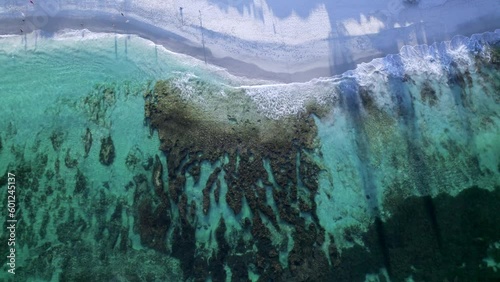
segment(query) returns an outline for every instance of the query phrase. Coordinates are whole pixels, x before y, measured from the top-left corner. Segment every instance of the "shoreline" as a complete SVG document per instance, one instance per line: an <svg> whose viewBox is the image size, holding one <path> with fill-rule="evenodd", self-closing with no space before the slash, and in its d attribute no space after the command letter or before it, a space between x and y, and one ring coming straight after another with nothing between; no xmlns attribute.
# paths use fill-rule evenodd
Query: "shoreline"
<svg viewBox="0 0 500 282"><path fill-rule="evenodd" d="M23 17L11 14L10 16L0 15L0 34L22 35L35 30L40 30L49 36L54 33L66 29L87 29L93 32L115 33L122 34L133 34L163 46L170 51L188 55L208 64L226 69L230 74L251 79L261 79L285 83L296 82L305 82L315 78L339 75L354 68L361 63L368 63L373 59L383 57L389 54L397 54L403 45L419 45L450 40L453 36L460 35L469 37L473 34L493 31L499 28L500 16L492 14L478 16L472 21L462 22L454 22L442 29L433 22L427 22L417 23L407 27L384 29L377 33L357 36L339 36L335 38L299 45L289 45L287 50L283 51L284 58L274 59L271 54L264 53L262 57L252 57L248 50L258 52L261 47L257 41L254 50L245 45L247 54L237 53L238 49L232 53L223 49L223 44L201 44L193 40L192 27L186 27L185 35L175 29L171 30L145 22L133 16L122 16L108 12L62 10L53 16L48 16L47 23L40 28L33 28L26 19L34 18L35 12L28 13ZM247 43L243 40L239 41L233 37L225 39L224 34L218 34L208 30L205 42L217 37L226 40L227 45L235 45ZM319 54L312 59L305 59L301 62L293 60L294 58L311 49L316 45L320 46L313 50ZM405 11L399 16L404 17L411 17L411 10ZM274 49L274 43L267 42L263 48Z"/></svg>

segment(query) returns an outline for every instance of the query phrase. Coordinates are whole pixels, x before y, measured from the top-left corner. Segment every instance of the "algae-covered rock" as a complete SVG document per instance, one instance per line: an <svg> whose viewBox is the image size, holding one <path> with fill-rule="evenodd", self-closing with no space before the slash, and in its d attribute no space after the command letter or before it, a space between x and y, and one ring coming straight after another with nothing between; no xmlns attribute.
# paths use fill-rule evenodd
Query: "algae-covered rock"
<svg viewBox="0 0 500 282"><path fill-rule="evenodd" d="M101 139L101 147L99 155L99 161L104 165L108 166L112 164L114 160L115 156L115 149L113 141L110 135L108 137Z"/></svg>
<svg viewBox="0 0 500 282"><path fill-rule="evenodd" d="M87 188L87 180L84 174L79 170L77 170L77 173L75 177L75 184L74 193L80 193L84 192Z"/></svg>
<svg viewBox="0 0 500 282"><path fill-rule="evenodd" d="M54 150L57 151L59 150L63 142L64 138L64 133L61 131L55 130L57 131L53 131L50 137L51 143L53 147Z"/></svg>
<svg viewBox="0 0 500 282"><path fill-rule="evenodd" d="M89 153L92 146L93 140L92 134L89 128L87 126L85 134L83 137L84 146L85 156L86 157L87 157Z"/></svg>
<svg viewBox="0 0 500 282"><path fill-rule="evenodd" d="M71 157L70 148L68 148L66 152L65 159L65 166L68 168L73 168L77 166L78 164L78 160Z"/></svg>
<svg viewBox="0 0 500 282"><path fill-rule="evenodd" d="M212 277L226 277L219 266L227 264L233 277L248 277L248 264L254 264L254 272L259 274L264 281L288 279L300 271L313 282L323 278L320 274L328 261L318 242L324 241L324 231L318 227L310 229L300 214L301 207L312 215L313 226L319 226L314 199L318 186L317 176L319 168L312 159L306 159L304 152L313 152L317 147L317 129L311 114L323 115L326 109L319 105L308 104L303 111L274 119L263 113L254 100L242 89L214 85L197 79L192 80L186 85L173 79L157 82L154 88L145 95L145 117L152 130L157 130L160 140L160 148L166 155L167 162L168 194L158 200L176 204L177 219L172 218L172 224L176 225L170 238L161 238L171 244L172 255L180 260L181 266L187 276L195 280L205 280L211 271ZM244 239L239 231L226 225L223 217L219 222L216 235L218 249L212 250L196 241L200 218L210 216L212 211L211 200L212 193L218 210L229 208L236 219L249 209L251 216L239 221L252 239ZM295 260L300 267L295 266L293 271L285 266L279 252L286 244L287 236L273 237L285 227L293 230L292 238L300 243L299 247L309 251L296 250ZM153 221L159 220L152 206L141 203L141 212ZM211 164L212 170L205 183L198 184L203 174L201 168L203 162ZM299 202L299 188L301 195L311 195L305 198L309 208ZM200 189L199 198L192 198L193 189ZM246 246L245 240L250 240L256 247ZM221 234L222 230L228 235L227 241ZM188 187L188 180L198 188ZM158 251L164 251L163 245L158 245ZM153 177L153 182L158 182L157 177ZM299 182L307 185L298 187ZM267 188L272 190L268 197ZM150 238L146 233L143 238Z"/></svg>

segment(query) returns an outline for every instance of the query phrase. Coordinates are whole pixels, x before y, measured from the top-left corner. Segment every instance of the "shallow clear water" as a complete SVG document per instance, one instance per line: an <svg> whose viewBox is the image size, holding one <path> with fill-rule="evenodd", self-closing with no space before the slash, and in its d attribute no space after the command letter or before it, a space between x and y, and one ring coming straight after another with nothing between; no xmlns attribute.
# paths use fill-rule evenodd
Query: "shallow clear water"
<svg viewBox="0 0 500 282"><path fill-rule="evenodd" d="M78 31L47 37L40 33L0 38L0 132L1 186L6 186L7 173L15 173L17 186L16 275L14 281L92 281L157 281L265 279L280 281L351 281L389 278L394 281L413 277L417 280L464 278L469 279L498 279L500 219L498 215L500 136L499 108L500 76L498 65L487 58L483 49L464 48L439 49L440 55L425 55L426 50L405 50L400 57L387 57L336 78L320 79L303 84L254 86L241 86L225 74L211 72L199 62L169 52L138 37ZM160 93L154 100L164 99L154 83L167 78L179 97L179 115L191 109L193 117L170 116L159 125L145 118L145 103L148 93ZM296 130L296 139L313 137L314 142L290 141L286 127L304 125L292 117L303 115L311 104L321 108L306 126L315 130ZM219 131L230 141L234 132L255 126L261 135L252 139L217 143ZM110 136L112 141L112 157L102 155ZM161 131L167 123L183 125L176 131ZM198 141L204 139L219 145L220 150ZM418 256L413 252L421 245L427 255ZM12 278L5 263L1 277ZM10 235L3 230L0 237L4 243ZM290 151L280 151L289 141L292 145ZM0 208L6 211L7 201L1 201ZM209 161L207 150L216 157ZM167 144L171 137L177 145Z"/></svg>

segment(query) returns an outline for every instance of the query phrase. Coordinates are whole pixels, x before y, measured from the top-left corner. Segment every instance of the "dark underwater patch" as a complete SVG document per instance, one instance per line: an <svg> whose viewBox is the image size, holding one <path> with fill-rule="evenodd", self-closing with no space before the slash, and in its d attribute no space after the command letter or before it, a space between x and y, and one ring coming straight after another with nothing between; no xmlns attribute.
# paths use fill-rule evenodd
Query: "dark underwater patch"
<svg viewBox="0 0 500 282"><path fill-rule="evenodd" d="M435 216L440 232L440 239L433 231L433 220L429 215L427 208L428 197L410 197L401 202L391 210L392 216L385 222L381 222L385 232L384 245L380 244L379 234L377 230L377 224L373 224L366 233L362 235L365 248L356 245L352 248L343 251L339 259L340 263L334 267L331 273L333 281L363 281L365 273L378 273L379 269L383 267L390 269L389 274L392 281L403 281L411 275L415 281L494 281L500 278L500 273L488 268L483 260L491 254L490 245L500 241L500 188L490 191L476 187L472 187L463 191L454 197L443 193L432 199L435 209ZM382 263L384 251L389 255L390 267L386 266Z"/></svg>

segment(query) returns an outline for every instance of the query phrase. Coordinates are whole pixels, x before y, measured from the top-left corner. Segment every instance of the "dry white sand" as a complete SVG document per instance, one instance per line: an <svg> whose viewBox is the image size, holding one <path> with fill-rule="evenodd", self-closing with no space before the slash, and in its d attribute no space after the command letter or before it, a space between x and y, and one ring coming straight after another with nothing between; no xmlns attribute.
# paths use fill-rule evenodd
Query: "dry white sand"
<svg viewBox="0 0 500 282"><path fill-rule="evenodd" d="M153 1L139 0L98 2L90 0L72 1L38 0L34 5L26 1L0 1L0 34L13 34L25 33L35 29L51 32L67 28L86 28L92 31L127 33L137 34L160 44L173 51L187 54L224 68L235 75L288 82L293 81L305 81L315 77L336 75L353 68L358 64L391 53L397 53L403 45L429 44L450 39L456 35L468 36L474 33L492 31L500 27L500 0L420 0L418 4L404 4L403 0L380 0L356 2L351 0L319 1L235 0L181 0Z"/></svg>

